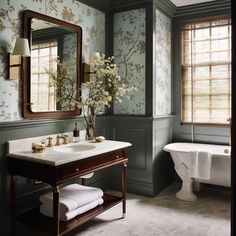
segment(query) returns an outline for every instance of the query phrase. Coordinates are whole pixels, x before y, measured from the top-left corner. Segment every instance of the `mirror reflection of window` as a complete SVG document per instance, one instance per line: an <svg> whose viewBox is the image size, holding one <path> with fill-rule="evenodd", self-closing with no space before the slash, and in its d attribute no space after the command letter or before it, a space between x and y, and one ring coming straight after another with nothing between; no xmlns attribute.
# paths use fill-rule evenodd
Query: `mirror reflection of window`
<svg viewBox="0 0 236 236"><path fill-rule="evenodd" d="M45 69L46 67L50 70L56 70L57 65L56 60L58 56L58 47L56 39L52 40L45 42L37 42L32 44L31 57L31 100L33 104L32 109L33 112L46 111L52 111L56 110L56 102L55 89L49 86L50 81L49 80L49 76Z"/></svg>
<svg viewBox="0 0 236 236"><path fill-rule="evenodd" d="M66 111L76 109L70 103L57 100L61 91L52 86L52 82L50 79L49 73L53 72L58 73L58 62L66 65L67 70L67 74L72 81L74 86L77 87L77 35L75 32L59 26L42 20L32 19L31 30L32 34L31 53L31 85L30 94L31 112L36 112ZM76 94L72 95L76 97Z"/></svg>

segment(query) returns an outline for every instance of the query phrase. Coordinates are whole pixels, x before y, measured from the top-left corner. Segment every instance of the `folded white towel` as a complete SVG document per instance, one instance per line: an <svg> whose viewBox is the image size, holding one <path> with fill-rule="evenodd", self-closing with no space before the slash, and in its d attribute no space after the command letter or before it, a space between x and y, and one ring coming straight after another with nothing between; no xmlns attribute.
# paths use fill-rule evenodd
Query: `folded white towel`
<svg viewBox="0 0 236 236"><path fill-rule="evenodd" d="M99 198L99 199L82 206L74 210L68 212L64 214L60 211L60 220L63 221L67 221L75 217L92 209L98 206L99 205L103 204L103 202L104 202L102 198ZM53 208L50 204L50 207L49 207L44 204L43 203L40 207L40 212L44 215L51 217L53 217Z"/></svg>
<svg viewBox="0 0 236 236"><path fill-rule="evenodd" d="M207 150L196 150L191 152L192 161L191 176L191 177L204 179L209 180L210 178L211 168L212 156L212 152Z"/></svg>
<svg viewBox="0 0 236 236"><path fill-rule="evenodd" d="M85 178L86 179L91 178L94 174L94 172L91 173L86 175L80 176L80 178Z"/></svg>
<svg viewBox="0 0 236 236"><path fill-rule="evenodd" d="M63 213L64 213L68 212L94 201L102 197L103 196L103 192L101 189L87 186L83 186L78 184L71 184L60 189L60 200L59 198L60 204L60 208ZM42 203L48 206L53 205L53 194L54 193L50 192L40 196L39 198Z"/></svg>

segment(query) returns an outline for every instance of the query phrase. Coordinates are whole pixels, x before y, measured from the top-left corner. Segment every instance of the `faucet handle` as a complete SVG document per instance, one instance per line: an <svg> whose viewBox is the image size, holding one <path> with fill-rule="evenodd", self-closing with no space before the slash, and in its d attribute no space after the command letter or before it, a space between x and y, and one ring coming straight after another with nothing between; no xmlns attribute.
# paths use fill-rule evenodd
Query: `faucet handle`
<svg viewBox="0 0 236 236"><path fill-rule="evenodd" d="M60 144L60 138L61 138L58 134L56 137L56 141L55 146L59 146Z"/></svg>
<svg viewBox="0 0 236 236"><path fill-rule="evenodd" d="M69 136L65 134L64 137L64 144L68 144L69 142Z"/></svg>
<svg viewBox="0 0 236 236"><path fill-rule="evenodd" d="M47 138L48 142L47 147L52 147L53 146L52 142L52 138L50 137Z"/></svg>

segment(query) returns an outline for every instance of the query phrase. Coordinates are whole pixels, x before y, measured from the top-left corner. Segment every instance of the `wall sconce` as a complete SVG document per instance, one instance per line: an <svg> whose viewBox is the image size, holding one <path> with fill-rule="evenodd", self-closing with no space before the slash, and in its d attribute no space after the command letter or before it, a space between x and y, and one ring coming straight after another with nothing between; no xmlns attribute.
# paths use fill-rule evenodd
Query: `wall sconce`
<svg viewBox="0 0 236 236"><path fill-rule="evenodd" d="M14 49L12 54L10 53L8 53L9 72L9 79L12 80L19 79L21 74L22 66L22 61L23 63L22 57L29 57L30 55L30 51L29 46L28 39L24 38L17 38L15 44Z"/></svg>
<svg viewBox="0 0 236 236"><path fill-rule="evenodd" d="M96 72L91 72L90 69L90 65L86 63L82 63L82 69L83 77L83 81L84 83L90 80L90 74L94 74ZM94 58L100 58L100 54L99 52L95 52L91 54L90 59L90 60L94 60Z"/></svg>
<svg viewBox="0 0 236 236"><path fill-rule="evenodd" d="M86 63L82 63L83 68L82 66L83 76L83 83L88 82L90 79L90 73L91 75L90 69L90 65Z"/></svg>

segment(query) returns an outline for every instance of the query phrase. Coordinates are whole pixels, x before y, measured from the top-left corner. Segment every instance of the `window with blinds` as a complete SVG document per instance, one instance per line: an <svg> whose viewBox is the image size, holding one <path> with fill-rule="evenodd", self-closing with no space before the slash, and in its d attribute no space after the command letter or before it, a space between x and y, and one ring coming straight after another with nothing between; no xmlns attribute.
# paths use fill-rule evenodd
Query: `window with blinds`
<svg viewBox="0 0 236 236"><path fill-rule="evenodd" d="M32 45L31 56L31 100L33 104L32 109L33 112L54 111L56 110L56 96L54 87L49 86L50 80L49 76L45 68L49 70L56 70L57 66L56 60L58 55L58 50L57 39L53 40L49 40L46 42L37 42Z"/></svg>
<svg viewBox="0 0 236 236"><path fill-rule="evenodd" d="M182 112L182 123L209 124L228 124L227 120L231 115L231 20L228 16L223 18L207 20L199 22L184 23L182 26Z"/></svg>

